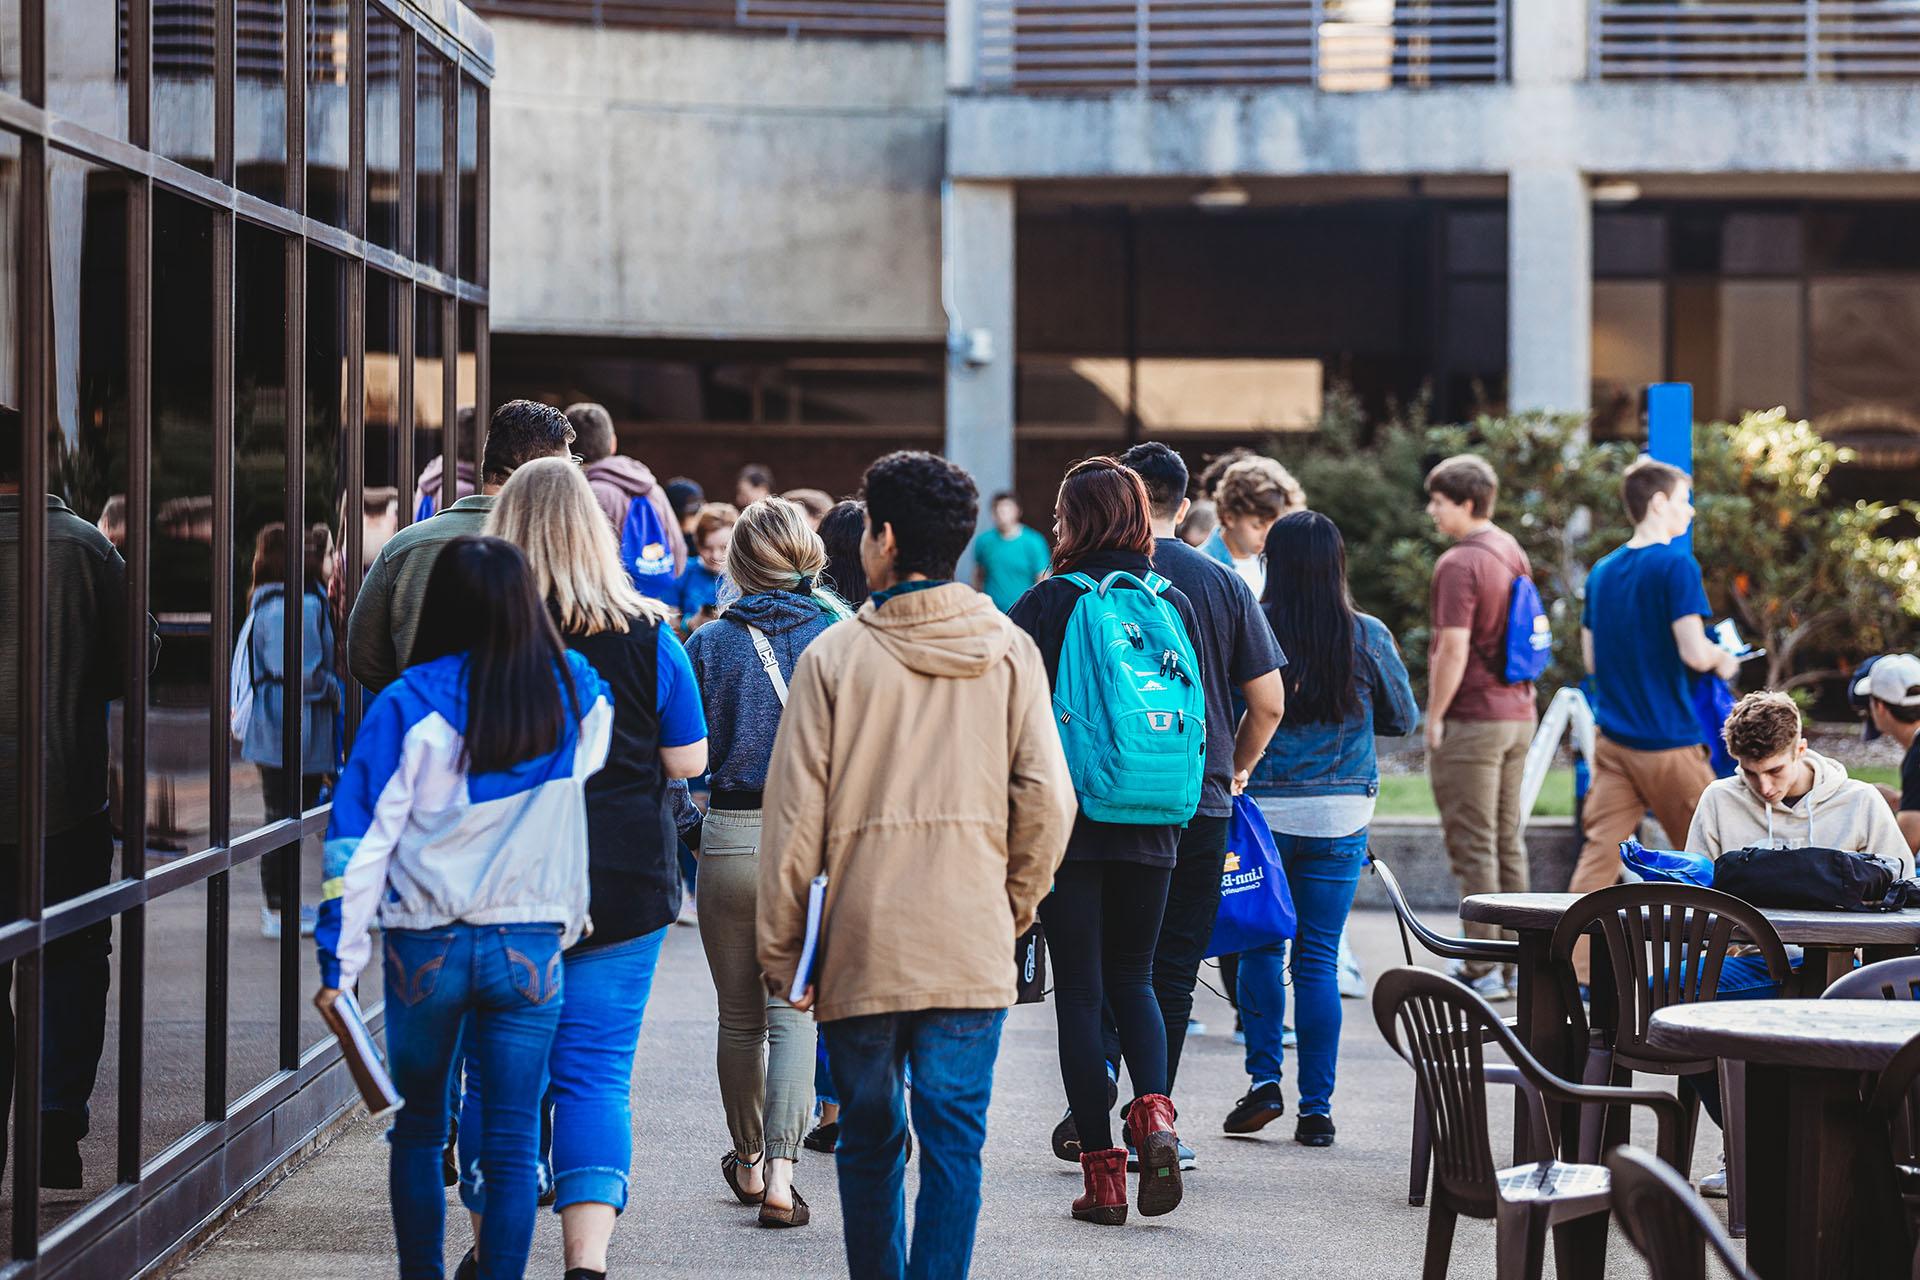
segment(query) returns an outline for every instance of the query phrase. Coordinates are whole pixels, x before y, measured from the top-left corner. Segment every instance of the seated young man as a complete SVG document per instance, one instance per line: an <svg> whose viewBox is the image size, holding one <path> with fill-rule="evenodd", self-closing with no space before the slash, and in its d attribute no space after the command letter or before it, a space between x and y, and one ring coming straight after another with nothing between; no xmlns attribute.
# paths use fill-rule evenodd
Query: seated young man
<svg viewBox="0 0 1920 1280"><path fill-rule="evenodd" d="M1737 775L1715 781L1702 792L1685 848L1717 858L1726 852L1751 847L1840 849L1874 856L1903 878L1914 874L1914 859L1888 805L1873 785L1849 778L1843 765L1812 750L1803 735L1800 709L1786 693L1761 691L1743 696L1725 721L1722 738L1739 767ZM1762 999L1780 994L1761 956L1735 944L1724 961L1718 991L1719 999ZM1716 1075L1686 1077L1717 1124L1721 1121ZM1725 1195L1724 1169L1701 1182L1703 1195ZM1797 947L1788 952L1797 965Z"/></svg>

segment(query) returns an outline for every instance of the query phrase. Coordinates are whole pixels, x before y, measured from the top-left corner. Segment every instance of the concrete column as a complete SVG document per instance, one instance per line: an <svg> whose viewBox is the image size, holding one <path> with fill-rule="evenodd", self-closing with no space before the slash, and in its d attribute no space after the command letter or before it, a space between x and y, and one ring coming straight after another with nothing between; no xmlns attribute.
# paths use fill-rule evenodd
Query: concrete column
<svg viewBox="0 0 1920 1280"><path fill-rule="evenodd" d="M1516 411L1539 409L1583 413L1590 409L1591 327L1591 205L1585 175L1570 167L1520 169L1509 175L1509 301L1508 314L1509 406Z"/></svg>
<svg viewBox="0 0 1920 1280"><path fill-rule="evenodd" d="M1010 183L950 182L943 196L942 274L949 343L946 382L946 457L972 473L984 502L994 492L1012 487L1014 474L1014 260L1015 186Z"/></svg>
<svg viewBox="0 0 1920 1280"><path fill-rule="evenodd" d="M946 85L949 92L965 92L976 88L978 80L977 57L978 0L946 0Z"/></svg>

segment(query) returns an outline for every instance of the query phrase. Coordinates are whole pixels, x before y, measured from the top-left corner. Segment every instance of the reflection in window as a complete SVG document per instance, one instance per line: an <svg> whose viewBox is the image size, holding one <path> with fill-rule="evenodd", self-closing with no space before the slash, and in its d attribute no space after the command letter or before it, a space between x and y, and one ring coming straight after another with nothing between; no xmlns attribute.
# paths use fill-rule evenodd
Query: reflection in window
<svg viewBox="0 0 1920 1280"><path fill-rule="evenodd" d="M479 151L481 99L477 82L464 75L459 75L458 164L458 202L460 233L458 273L463 280L481 281L478 225L479 205Z"/></svg>
<svg viewBox="0 0 1920 1280"><path fill-rule="evenodd" d="M367 102L366 106L367 238L382 247L399 249L400 171L401 132L403 113L401 59L403 50L410 46L399 23L376 5L367 5Z"/></svg>
<svg viewBox="0 0 1920 1280"><path fill-rule="evenodd" d="M364 318L366 352L364 363L364 490L368 502L381 506L381 514L369 516L362 530L362 568L371 564L385 542L399 527L402 492L398 399L399 285L393 278L371 269L366 272ZM381 502L382 497L391 499L391 512Z"/></svg>
<svg viewBox="0 0 1920 1280"><path fill-rule="evenodd" d="M119 20L117 0L59 0L44 4L47 108L54 114L123 141L128 137L128 87L126 76L124 28Z"/></svg>
<svg viewBox="0 0 1920 1280"><path fill-rule="evenodd" d="M306 158L307 215L338 227L352 227L352 212L349 208L348 163L349 137L349 7L345 0L307 0ZM377 10L369 9L370 27ZM376 167L369 151L369 169Z"/></svg>
<svg viewBox="0 0 1920 1280"><path fill-rule="evenodd" d="M1808 412L1818 416L1861 405L1881 405L1910 411L1920 408L1920 281L1905 279L1830 279L1815 280L1809 287L1809 367Z"/></svg>
<svg viewBox="0 0 1920 1280"><path fill-rule="evenodd" d="M420 262L443 268L447 266L443 228L445 201L445 119L449 65L423 43L418 46L416 65L416 108L414 124L414 155L416 171L416 228L414 257Z"/></svg>
<svg viewBox="0 0 1920 1280"><path fill-rule="evenodd" d="M287 123L286 53L287 33L286 0L237 0L235 7L234 145L237 186L274 204L286 201Z"/></svg>
<svg viewBox="0 0 1920 1280"><path fill-rule="evenodd" d="M1640 434L1642 393L1645 386L1665 377L1665 288L1657 282L1618 282L1596 281L1593 287L1592 357L1593 433L1597 439L1630 438Z"/></svg>
<svg viewBox="0 0 1920 1280"><path fill-rule="evenodd" d="M24 424L22 416L20 294L17 251L21 213L21 144L17 136L0 131L0 923L18 915L15 893L21 836L19 795L20 739L20 537L20 491ZM105 745L102 741L98 763L101 807L105 799ZM0 24L0 42L12 38ZM5 1156L5 1141L0 1139L0 1158Z"/></svg>
<svg viewBox="0 0 1920 1280"><path fill-rule="evenodd" d="M0 0L0 92L17 95L21 92L21 38L20 0Z"/></svg>
<svg viewBox="0 0 1920 1280"><path fill-rule="evenodd" d="M414 429L414 466L417 475L411 498L413 520L426 518L444 507L442 478L446 460L442 458L445 393L443 381L446 343L442 298L421 288L415 292ZM476 469L470 448L466 456L458 456L456 498L475 493ZM470 433L472 423L461 424Z"/></svg>
<svg viewBox="0 0 1920 1280"><path fill-rule="evenodd" d="M210 817L209 679L213 661L211 623L213 550L212 215L203 206L157 191L153 200L151 521L149 593L164 641L160 663L148 687L147 758L149 786L148 859L164 859L208 847Z"/></svg>
<svg viewBox="0 0 1920 1280"><path fill-rule="evenodd" d="M1784 406L1793 412L1802 412L1800 307L1801 287L1797 281L1785 282L1677 280L1672 287L1672 378L1693 383L1697 412L1704 418L1736 419L1745 411Z"/></svg>
<svg viewBox="0 0 1920 1280"><path fill-rule="evenodd" d="M148 1162L200 1123L205 1116L206 1030L209 1011L206 997L208 884L205 880L165 893L146 908L141 1158ZM232 970L244 971L243 948L234 946Z"/></svg>
<svg viewBox="0 0 1920 1280"><path fill-rule="evenodd" d="M151 10L152 62L152 141L154 151L202 173L212 173L214 122L214 0L153 0ZM244 100L236 98L236 111Z"/></svg>

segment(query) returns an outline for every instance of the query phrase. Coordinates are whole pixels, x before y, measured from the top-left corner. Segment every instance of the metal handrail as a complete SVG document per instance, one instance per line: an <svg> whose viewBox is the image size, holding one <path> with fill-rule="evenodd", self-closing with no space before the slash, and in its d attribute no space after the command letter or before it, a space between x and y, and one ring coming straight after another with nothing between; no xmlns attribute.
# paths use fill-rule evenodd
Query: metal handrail
<svg viewBox="0 0 1920 1280"><path fill-rule="evenodd" d="M1920 0L1592 0L1588 70L1593 79L1797 79L1807 81L1920 77Z"/></svg>
<svg viewBox="0 0 1920 1280"><path fill-rule="evenodd" d="M938 40L945 37L945 0L471 0L471 7L482 16L530 18L600 26L714 28L777 32L796 35L888 36Z"/></svg>

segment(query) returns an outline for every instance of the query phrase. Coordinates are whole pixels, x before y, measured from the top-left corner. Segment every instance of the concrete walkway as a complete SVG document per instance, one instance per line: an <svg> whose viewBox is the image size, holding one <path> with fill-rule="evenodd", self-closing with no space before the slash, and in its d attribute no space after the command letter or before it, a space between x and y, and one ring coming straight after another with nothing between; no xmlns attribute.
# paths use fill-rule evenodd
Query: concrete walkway
<svg viewBox="0 0 1920 1280"><path fill-rule="evenodd" d="M1108 1230L1077 1224L1067 1214L1079 1182L1077 1170L1054 1159L1046 1144L1062 1106L1051 1008L1020 1008L1011 1015L998 1067L987 1150L985 1199L973 1274L981 1278L1117 1275L1203 1276L1225 1265L1238 1273L1319 1278L1417 1276L1427 1214L1405 1204L1412 1073L1382 1042L1365 1002L1346 1001L1335 1147L1312 1151L1291 1142L1291 1115L1254 1139L1222 1136L1219 1122L1246 1087L1228 1005L1203 987L1198 1012L1209 1032L1189 1042L1180 1077L1183 1133L1200 1156L1182 1207L1172 1215ZM832 1276L845 1274L832 1159L808 1155L796 1181L815 1211L812 1228L786 1232L759 1231L722 1184L716 1163L728 1144L713 1070L714 996L695 932L676 927L666 948L636 1063L634 1196L613 1243L611 1275ZM364 1117L174 1273L190 1280L236 1280L394 1276L384 1143ZM1389 916L1370 912L1355 915L1351 939L1369 975L1401 961ZM1493 1276L1493 1224L1462 1222L1454 1245L1454 1276ZM558 1219L542 1213L528 1275L557 1278L562 1272ZM1648 1274L1616 1228L1608 1252L1608 1276L1639 1277ZM469 1241L464 1216L450 1212L449 1269ZM1719 1149L1718 1133L1704 1122L1696 1160L1703 1172ZM1510 1141L1497 1131L1496 1153Z"/></svg>

